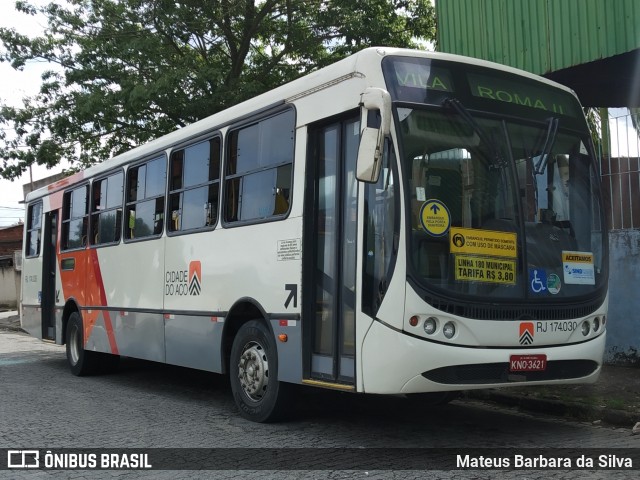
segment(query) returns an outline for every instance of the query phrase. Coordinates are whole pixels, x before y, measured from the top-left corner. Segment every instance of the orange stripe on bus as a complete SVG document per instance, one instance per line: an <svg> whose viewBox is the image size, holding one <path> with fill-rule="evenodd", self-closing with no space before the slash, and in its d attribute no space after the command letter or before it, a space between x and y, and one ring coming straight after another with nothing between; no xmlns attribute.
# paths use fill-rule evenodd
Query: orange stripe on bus
<svg viewBox="0 0 640 480"><path fill-rule="evenodd" d="M107 301L97 253L97 249L90 249L89 252L93 269L93 271L96 283L94 285L98 288L98 292L101 306L107 306ZM105 309L104 314L105 328L109 341L112 353L117 355L119 353L113 329L110 313Z"/></svg>

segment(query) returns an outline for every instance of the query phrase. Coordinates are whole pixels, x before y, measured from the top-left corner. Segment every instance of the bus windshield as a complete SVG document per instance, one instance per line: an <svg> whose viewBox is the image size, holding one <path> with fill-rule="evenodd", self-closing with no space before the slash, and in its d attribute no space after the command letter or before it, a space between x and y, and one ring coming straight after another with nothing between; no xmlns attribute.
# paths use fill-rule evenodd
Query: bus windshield
<svg viewBox="0 0 640 480"><path fill-rule="evenodd" d="M497 118L493 115L472 114L461 108L398 108L401 150L403 154L403 170L410 193L410 260L414 276L425 286L461 294L519 299L583 297L591 294L605 282L601 214L599 206L598 178L586 146L587 136L562 129L562 123L552 118L546 122Z"/></svg>
<svg viewBox="0 0 640 480"><path fill-rule="evenodd" d="M441 60L390 56L383 60L383 71L396 111L399 148L409 211L408 259L410 276L418 285L434 294L440 293L450 299L466 297L473 303L497 297L533 304L544 297L551 301L567 302L569 298L592 302L605 291L607 271L603 217L599 187L600 181L589 146L589 132L580 103L570 92L510 70Z"/></svg>

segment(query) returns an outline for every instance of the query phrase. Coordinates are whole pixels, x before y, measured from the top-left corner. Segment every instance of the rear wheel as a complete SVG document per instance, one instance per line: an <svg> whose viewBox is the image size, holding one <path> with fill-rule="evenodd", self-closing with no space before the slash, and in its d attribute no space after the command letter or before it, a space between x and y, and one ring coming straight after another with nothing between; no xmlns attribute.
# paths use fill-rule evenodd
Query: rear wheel
<svg viewBox="0 0 640 480"><path fill-rule="evenodd" d="M117 370L119 365L120 356L106 353L88 351L84 349L84 333L81 316L76 312L70 315L67 327L66 336L66 353L68 362L72 373L77 376L83 376L98 373L111 373Z"/></svg>
<svg viewBox="0 0 640 480"><path fill-rule="evenodd" d="M281 418L285 410L289 395L289 386L278 381L278 367L277 348L274 340L270 332L263 322L254 320L243 325L234 339L231 351L230 366L230 383L235 402L243 417L256 422L271 422Z"/></svg>
<svg viewBox="0 0 640 480"><path fill-rule="evenodd" d="M99 358L96 352L86 351L84 348L84 338L82 320L78 313L74 312L69 317L66 334L66 356L72 373L77 376L82 376L89 375L95 372L99 362Z"/></svg>

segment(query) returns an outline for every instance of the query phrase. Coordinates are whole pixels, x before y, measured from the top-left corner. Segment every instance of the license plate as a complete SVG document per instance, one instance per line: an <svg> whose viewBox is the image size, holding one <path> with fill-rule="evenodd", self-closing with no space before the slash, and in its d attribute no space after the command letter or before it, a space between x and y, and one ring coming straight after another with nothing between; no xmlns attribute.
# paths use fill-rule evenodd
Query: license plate
<svg viewBox="0 0 640 480"><path fill-rule="evenodd" d="M547 359L546 355L542 354L532 354L528 355L510 355L510 372L522 372L543 371L546 369Z"/></svg>

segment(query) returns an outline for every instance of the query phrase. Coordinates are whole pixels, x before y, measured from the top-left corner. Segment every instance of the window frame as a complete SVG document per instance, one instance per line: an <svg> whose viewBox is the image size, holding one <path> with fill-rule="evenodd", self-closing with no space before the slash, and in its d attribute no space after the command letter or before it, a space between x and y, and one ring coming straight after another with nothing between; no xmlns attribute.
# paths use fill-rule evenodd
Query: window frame
<svg viewBox="0 0 640 480"><path fill-rule="evenodd" d="M165 228L168 237L173 237L214 230L220 224L222 196L222 177L225 161L224 135L220 132L216 131L190 140L172 147L168 155L167 186L167 199L165 209ZM173 171L172 156L179 151L185 151L189 148L205 142L210 143L210 154L212 146L211 144L215 139L219 139L219 156L218 175L217 179L204 182L186 187L183 186L178 189L172 190L171 182ZM216 220L210 225L186 229L172 230L169 227L171 220L171 196L179 194L205 187L210 187L218 183L216 214ZM184 160L182 176L184 184Z"/></svg>
<svg viewBox="0 0 640 480"><path fill-rule="evenodd" d="M89 196L90 190L90 183L87 181L64 190L63 195L62 208L60 226L60 252L69 252L82 250L87 248L89 244L88 238L89 230L89 204L90 200ZM82 236L81 239L81 246L69 248L67 246L69 239L69 233L64 227L71 224L72 220L77 220L81 218L86 220L87 229L85 233L86 241L82 243ZM85 214L80 217L72 217L72 205L68 200L74 191L81 189L84 188L86 193L85 198ZM68 209L69 218L64 217Z"/></svg>
<svg viewBox="0 0 640 480"><path fill-rule="evenodd" d="M38 258L42 251L42 241L43 219L43 203L42 198L29 204L27 208L27 223L24 253L25 253L25 258ZM31 243L31 234L36 231L39 232L39 240L35 254L29 255L29 247ZM32 225L33 221L32 216L33 210L38 204L40 207L40 222L38 228L33 228Z"/></svg>
<svg viewBox="0 0 640 480"><path fill-rule="evenodd" d="M124 237L124 221L126 204L125 206L126 181L127 177L124 168L118 168L118 169L107 172L92 180L91 185L89 199L89 243L89 248L99 248L117 245L121 243ZM92 238L92 234L94 223L94 216L99 217L100 214L117 209L119 207L114 207L109 209L98 211L93 211L93 203L94 199L93 195L94 191L94 187L96 183L107 179L112 176L119 174L117 173L122 173L122 188L120 205L119 206L122 210L122 215L120 221L120 237L118 241L112 242L95 243Z"/></svg>
<svg viewBox="0 0 640 480"><path fill-rule="evenodd" d="M224 142L224 159L222 168L220 202L220 223L225 228L233 228L248 225L259 224L283 220L289 217L293 207L294 195L294 181L295 175L296 153L297 111L293 105L286 105L286 107L259 113L244 119L240 122L231 125L225 133ZM232 142L231 138L234 133L284 113L288 111L293 112L292 139L292 152L291 162L284 162L261 167L238 174L229 175L227 169L231 155ZM291 164L291 179L288 210L281 214L244 220L234 220L230 221L226 220L227 202L227 186L228 180L245 177L249 175L275 169L277 176L277 169Z"/></svg>
<svg viewBox="0 0 640 480"><path fill-rule="evenodd" d="M161 228L161 232L141 237L130 238L126 233L128 228L129 207L136 205L152 200L163 198L163 204L162 215L166 218L167 206L168 170L168 163L166 149L146 156L142 159L131 163L128 165L125 173L123 197L122 241L126 244L146 241L161 238L165 230L164 223L165 225L164 217L160 222ZM130 175L133 170L150 163L161 158L164 160L165 168L164 189L163 187L162 194L140 200L135 200L129 201L129 191L128 191ZM146 187L146 178L145 180L145 189Z"/></svg>

